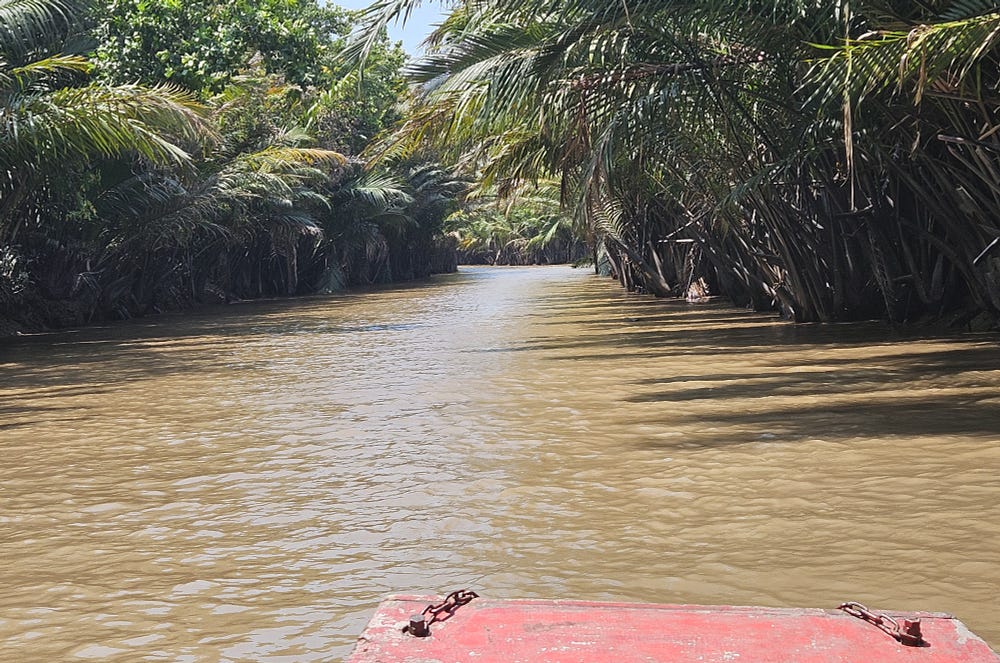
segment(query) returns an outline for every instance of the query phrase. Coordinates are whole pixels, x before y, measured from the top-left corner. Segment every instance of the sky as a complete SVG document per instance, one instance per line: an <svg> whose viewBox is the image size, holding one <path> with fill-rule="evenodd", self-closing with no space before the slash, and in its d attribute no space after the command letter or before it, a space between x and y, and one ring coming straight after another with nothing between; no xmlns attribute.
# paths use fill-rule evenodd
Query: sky
<svg viewBox="0 0 1000 663"><path fill-rule="evenodd" d="M388 25L388 35L394 41L402 41L404 49L409 55L416 55L420 53L419 45L423 40L433 29L434 25L442 20L444 13L441 3L430 0L421 3L419 7L413 10L404 27L395 22ZM373 0L332 0L331 3L350 9L361 9L370 5Z"/></svg>

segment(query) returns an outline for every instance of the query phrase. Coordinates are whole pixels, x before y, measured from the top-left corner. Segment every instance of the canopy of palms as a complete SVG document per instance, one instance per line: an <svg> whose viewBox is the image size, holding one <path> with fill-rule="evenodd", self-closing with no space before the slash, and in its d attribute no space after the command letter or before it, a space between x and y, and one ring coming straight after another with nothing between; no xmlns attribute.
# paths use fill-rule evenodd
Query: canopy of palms
<svg viewBox="0 0 1000 663"><path fill-rule="evenodd" d="M0 0L0 185L0 240L13 241L19 228L14 215L36 189L72 161L135 153L153 164L180 163L189 159L184 146L193 144L211 133L201 108L186 94L176 89L82 84L91 67L85 58L63 50L85 5L74 0Z"/></svg>
<svg viewBox="0 0 1000 663"><path fill-rule="evenodd" d="M624 285L662 295L681 294L698 278L742 304L777 308L796 320L835 320L877 316L901 319L956 310L1000 310L1000 265L988 250L998 236L997 45L1000 17L994 2L862 3L630 0L612 3L589 0L471 0L457 5L429 39L430 51L410 68L420 101L400 130L381 145L380 155L398 156L428 140L493 185L552 176L561 179L564 203L574 212L580 232L602 245ZM368 9L368 37L387 20L406 13L413 0L382 0ZM364 34L355 48L363 56Z"/></svg>
<svg viewBox="0 0 1000 663"><path fill-rule="evenodd" d="M83 0L0 0L0 319L34 315L58 325L104 317L125 317L204 301L305 292L341 285L424 273L428 260L414 259L411 243L429 240L457 192L443 181L363 173L361 165L330 149L322 149L299 121L315 129L326 120L325 97L262 71L230 72L234 81L217 96L198 104L190 94L168 86L109 85L91 79L92 65L77 51L94 49L94 42L81 38L79 20L90 6ZM327 144L350 144L357 137L326 134ZM289 10L310 11L306 2ZM352 116L338 119L350 126Z"/></svg>

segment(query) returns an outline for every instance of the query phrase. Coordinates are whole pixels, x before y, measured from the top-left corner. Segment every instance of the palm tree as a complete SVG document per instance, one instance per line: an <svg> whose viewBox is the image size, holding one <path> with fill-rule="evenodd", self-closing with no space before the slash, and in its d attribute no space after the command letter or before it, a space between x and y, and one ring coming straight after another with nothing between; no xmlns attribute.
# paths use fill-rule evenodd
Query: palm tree
<svg viewBox="0 0 1000 663"><path fill-rule="evenodd" d="M77 0L0 0L0 165L0 244L14 243L27 213L22 208L31 196L50 176L63 170L69 162L134 154L152 164L178 164L189 160L184 145L192 145L211 133L202 108L186 93L167 87L152 88L82 84L92 66L81 56L60 51L85 5Z"/></svg>
<svg viewBox="0 0 1000 663"><path fill-rule="evenodd" d="M823 321L882 315L894 319L966 305L1000 311L1000 268L987 253L999 244L996 222L995 112L997 16L995 3L982 0L918 5L790 0L764 5L731 1L486 0L459 4L430 39L430 52L410 68L420 102L396 135L381 145L383 155L398 156L429 140L490 184L557 176L582 233L604 248L624 285L661 295L681 294L694 277L703 278L740 303L781 309L790 319ZM407 12L414 0L380 0L367 12L369 31ZM362 37L354 50L362 56L367 42Z"/></svg>
<svg viewBox="0 0 1000 663"><path fill-rule="evenodd" d="M100 295L93 305L106 307L117 317L130 317L167 303L185 304L202 301L207 295L216 298L295 294L299 289L301 274L309 268L299 260L304 251L307 263L325 235L319 219L332 205L320 191L348 160L342 154L306 146L313 140L299 127L269 133L269 140L248 151L233 148L223 139L207 158L186 172L146 168L109 185L94 201L102 230L94 245L98 259L90 261L91 288Z"/></svg>
<svg viewBox="0 0 1000 663"><path fill-rule="evenodd" d="M545 180L531 185L520 183L517 189L508 188L500 192L496 187L480 188L472 192L462 209L447 218L445 229L457 240L460 253L459 260L474 264L549 264L573 262L584 257L582 246L574 237L572 217L565 213L559 201L559 183L554 180Z"/></svg>
<svg viewBox="0 0 1000 663"><path fill-rule="evenodd" d="M664 296L678 292L679 283L670 276L683 270L664 263L671 255L657 243L680 228L693 227L677 239L703 241L717 237L706 226L724 217L738 223L747 210L729 199L733 186L767 170L796 136L768 125L776 117L786 126L799 120L792 73L801 59L806 39L823 38L826 15L818 8L788 3L763 16L747 15L743 3L632 2L501 0L462 5L432 37L433 50L412 68L413 80L422 85L421 106L384 150L391 155L427 136L432 136L456 158L477 165L486 182L555 176L561 178L565 202L574 208L584 234L604 245L627 284ZM404 2L383 2L371 9L373 25L405 7ZM747 288L773 288L778 278L765 269L754 272ZM716 246L717 269L737 271L728 255Z"/></svg>
<svg viewBox="0 0 1000 663"><path fill-rule="evenodd" d="M467 183L424 156L397 164L389 171L359 170L339 184L332 198L334 207L329 216L329 235L340 259L335 263L339 280L345 283L362 283L385 282L425 277L438 270L439 256L439 240L444 219L452 212L456 201L467 187Z"/></svg>
<svg viewBox="0 0 1000 663"><path fill-rule="evenodd" d="M894 5L892 13L866 2L855 9L851 17L853 32L812 70L811 81L815 102L843 109L845 160L849 166L853 210L872 219L871 233L890 233L878 243L896 245L897 251L872 250L875 271L886 300L900 300L906 292L929 311L943 312L968 299L974 309L1000 311L1000 259L995 250L1000 242L1000 173L995 166L1000 147L1000 97L996 92L1000 79L1000 13L994 1L973 1Z"/></svg>

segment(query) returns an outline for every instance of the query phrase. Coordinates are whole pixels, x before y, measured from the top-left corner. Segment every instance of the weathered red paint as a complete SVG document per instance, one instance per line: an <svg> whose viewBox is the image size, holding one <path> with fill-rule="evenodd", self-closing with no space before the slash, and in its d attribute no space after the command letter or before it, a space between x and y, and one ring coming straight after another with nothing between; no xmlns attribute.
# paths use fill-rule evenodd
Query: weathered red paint
<svg viewBox="0 0 1000 663"><path fill-rule="evenodd" d="M481 597L458 609L448 620L431 625L431 636L420 638L402 632L411 617L442 598L431 596L395 596L381 603L347 663L588 663L631 662L849 663L1000 663L1000 657L959 621L947 615L928 613L886 613L897 619L920 619L925 647L906 647L873 625L836 610L608 603L554 600L493 600Z"/></svg>

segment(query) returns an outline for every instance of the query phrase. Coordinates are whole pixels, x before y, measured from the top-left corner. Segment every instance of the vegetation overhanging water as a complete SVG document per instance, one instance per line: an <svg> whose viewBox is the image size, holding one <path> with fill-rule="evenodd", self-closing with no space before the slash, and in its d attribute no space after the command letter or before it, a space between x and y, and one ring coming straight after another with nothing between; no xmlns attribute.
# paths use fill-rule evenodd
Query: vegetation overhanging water
<svg viewBox="0 0 1000 663"><path fill-rule="evenodd" d="M209 5L163 0L39 0L0 4L0 315L5 333L128 317L202 303L338 290L347 285L404 280L454 269L456 258L511 262L590 260L628 288L664 297L724 295L736 304L802 321L882 319L988 329L1000 313L1000 189L997 54L1000 17L994 2L775 2L763 5L732 2L494 0L454 6L429 38L427 51L411 61L380 30L418 0L381 1L359 15L311 0L230 0Z"/></svg>

